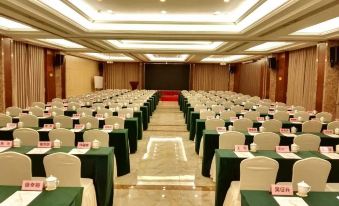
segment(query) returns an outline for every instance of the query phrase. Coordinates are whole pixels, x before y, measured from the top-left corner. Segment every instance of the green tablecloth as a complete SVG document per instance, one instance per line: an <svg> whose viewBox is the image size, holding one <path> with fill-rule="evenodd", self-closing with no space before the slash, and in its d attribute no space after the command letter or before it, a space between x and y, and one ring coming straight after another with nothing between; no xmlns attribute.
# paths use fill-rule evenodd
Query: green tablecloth
<svg viewBox="0 0 339 206"><path fill-rule="evenodd" d="M256 191L242 190L244 191L240 191L241 197L241 205L244 206L279 206L279 205L275 200L271 193L267 191ZM310 192L307 197L303 197L302 199L310 206L338 206L339 204L339 200L336 198L339 194L338 192ZM295 197L299 197L297 196L295 195Z"/></svg>
<svg viewBox="0 0 339 206"><path fill-rule="evenodd" d="M34 199L29 205L30 206L47 206L45 205L52 206L81 206L82 202L82 198L83 188L81 187L59 187L55 190L51 191L47 191L45 190ZM21 186L0 186L0 202L3 202L5 200L14 193L21 190Z"/></svg>
<svg viewBox="0 0 339 206"><path fill-rule="evenodd" d="M113 189L113 175L114 167L113 148L109 147L110 148L105 148L93 149L89 150L86 154L80 155L75 155L80 158L81 162L81 177L86 178L92 178L95 187L98 205L107 206L111 206L113 203L114 190ZM51 154L57 152L68 152L74 147L63 147L59 149L53 149L49 150L46 154L26 154L31 158L32 162L32 175L38 177L44 177L46 176L43 164L43 159L47 154ZM25 154L34 147L21 147L19 148L12 148L8 150Z"/></svg>
<svg viewBox="0 0 339 206"><path fill-rule="evenodd" d="M203 134L204 141L203 150L204 150L203 154L202 163L202 175L206 177L207 177L211 176L209 174L212 161L214 154L215 149L219 149L219 135L216 131L208 130L204 130L204 136ZM321 140L321 146L331 146L335 148L335 145L339 144L339 138L333 138L323 134L324 133L313 133L316 135L320 136ZM284 136L279 133L280 137L280 145L286 146L290 146L293 142L294 137L288 137ZM253 142L253 136L251 135L247 132L243 132L246 138L245 140L245 144L248 145ZM296 133L299 134L303 134L301 133Z"/></svg>
<svg viewBox="0 0 339 206"><path fill-rule="evenodd" d="M191 120L191 113L195 112L194 111L194 108L190 106L188 107L187 107L186 111L185 122L187 125L187 130L190 130L192 118ZM200 112L199 115L200 117Z"/></svg>
<svg viewBox="0 0 339 206"><path fill-rule="evenodd" d="M178 102L180 109L181 112L183 107L184 101L186 99L180 91Z"/></svg>
<svg viewBox="0 0 339 206"><path fill-rule="evenodd" d="M240 162L245 158L238 158L232 150L220 150L216 150L216 180L215 203L216 206L222 206L225 198L226 193L232 181L239 181L240 175ZM292 172L293 164L299 159L286 159L282 157L274 151L260 151L251 154L258 156L264 156L272 158L279 162L279 168L277 176L277 182L290 182L292 178ZM296 154L302 158L315 157L319 157L327 160L331 162L332 168L327 182L339 182L339 160L334 160L330 159L323 155L317 152L299 152Z"/></svg>
<svg viewBox="0 0 339 206"><path fill-rule="evenodd" d="M140 108L140 112L141 110L143 114L143 130L147 130L148 128L148 124L150 120L149 112L148 111L148 107L146 106L141 106Z"/></svg>
<svg viewBox="0 0 339 206"><path fill-rule="evenodd" d="M130 173L129 145L128 138L128 131L125 129L120 129L118 130L113 130L112 132L108 133L109 135L109 146L115 148L115 155L117 163L117 175L120 176ZM0 131L0 139L3 140L11 140L13 139L12 134L13 134L13 130L8 130L10 131ZM83 142L83 133L87 130L84 130L80 132L75 132L75 144L76 146L78 142ZM40 137L40 141L49 141L48 132L46 131L39 131ZM39 128L34 128L37 129Z"/></svg>

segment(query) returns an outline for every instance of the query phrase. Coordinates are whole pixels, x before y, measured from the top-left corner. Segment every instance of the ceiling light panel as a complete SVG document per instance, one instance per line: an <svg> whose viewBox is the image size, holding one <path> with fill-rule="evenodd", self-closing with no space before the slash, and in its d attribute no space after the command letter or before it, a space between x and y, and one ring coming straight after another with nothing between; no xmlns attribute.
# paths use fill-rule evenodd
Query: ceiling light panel
<svg viewBox="0 0 339 206"><path fill-rule="evenodd" d="M83 53L84 55L94 57L101 60L106 61L134 61L134 59L130 57L123 54L113 54L97 53Z"/></svg>
<svg viewBox="0 0 339 206"><path fill-rule="evenodd" d="M269 51L276 49L293 44L293 42L265 42L267 43L260 44L256 46L250 48L245 51L256 51L260 52Z"/></svg>
<svg viewBox="0 0 339 206"><path fill-rule="evenodd" d="M5 17L0 16L0 29L12 31L37 31L37 30L29 26L15 21L7 18Z"/></svg>
<svg viewBox="0 0 339 206"><path fill-rule="evenodd" d="M118 49L140 49L138 50L147 49L168 50L198 50L213 51L220 47L220 46L226 42L199 41L151 41L143 40L145 41L139 40L108 40L108 42Z"/></svg>
<svg viewBox="0 0 339 206"><path fill-rule="evenodd" d="M155 62L185 62L189 56L188 54L172 55L163 55L149 54L145 54L145 55L150 61Z"/></svg>
<svg viewBox="0 0 339 206"><path fill-rule="evenodd" d="M213 63L219 63L224 62L229 63L227 62L232 62L246 58L250 57L250 55L227 55L223 56L219 55L213 55L211 56L210 56L206 58L205 58L200 62Z"/></svg>
<svg viewBox="0 0 339 206"><path fill-rule="evenodd" d="M48 43L53 45L58 46L65 48L72 49L78 49L87 48L79 44L63 39L37 39L40 41Z"/></svg>
<svg viewBox="0 0 339 206"><path fill-rule="evenodd" d="M320 23L303 29L297 31L291 34L292 35L324 35L330 33L335 32L339 30L339 17L337 17Z"/></svg>

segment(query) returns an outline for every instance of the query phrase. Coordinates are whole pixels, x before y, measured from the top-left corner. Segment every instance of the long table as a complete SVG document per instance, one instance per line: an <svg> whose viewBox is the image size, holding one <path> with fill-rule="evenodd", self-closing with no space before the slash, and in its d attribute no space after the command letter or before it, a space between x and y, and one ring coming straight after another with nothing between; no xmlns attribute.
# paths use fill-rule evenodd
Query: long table
<svg viewBox="0 0 339 206"><path fill-rule="evenodd" d="M112 132L108 133L109 135L109 146L115 148L115 152L114 153L116 158L117 166L117 176L121 176L130 173L130 165L129 152L128 131L125 129L121 129L117 130L113 130ZM13 131L15 130L10 130L6 131L0 131L0 140L13 140ZM79 132L75 132L75 144L76 146L78 142L83 142L83 135L86 130L84 130ZM49 131L39 131L39 135L40 141L49 141L48 132ZM40 129L38 128L32 128L35 129Z"/></svg>
<svg viewBox="0 0 339 206"><path fill-rule="evenodd" d="M216 155L216 180L215 203L216 206L222 206L225 198L226 193L232 181L239 181L240 175L240 162L245 158L240 158L231 150L219 149L215 151ZM299 159L286 159L281 156L274 151L260 151L251 154L255 156L264 156L275 159L279 162L279 168L276 181L279 182L291 182L292 178L292 174L293 164ZM318 152L298 152L297 155L302 158L317 157L330 161L332 166L331 171L328 178L328 182L339 182L339 160L330 159L323 155Z"/></svg>
<svg viewBox="0 0 339 206"><path fill-rule="evenodd" d="M203 152L202 165L202 175L206 177L210 177L210 171L211 165L216 148L217 149L219 149L219 134L215 131L210 130L206 130L205 129L203 138L204 138ZM319 136L320 136L321 140L320 146L330 146L335 147L335 145L339 144L339 138L336 138L330 137L322 133L312 133ZM285 146L289 146L294 143L293 142L294 137L287 137L279 133L276 133L280 135L280 145ZM253 141L253 137L255 137L247 132L243 132L246 138L245 139L245 145L250 145ZM296 133L296 135L301 134L303 133Z"/></svg>
<svg viewBox="0 0 339 206"><path fill-rule="evenodd" d="M244 206L279 206L279 205L275 200L271 193L267 191L258 191L242 190L240 191L241 199L241 205ZM310 206L338 206L339 202L337 198L339 194L338 192L309 192L307 197L302 197L303 200ZM300 196L294 195L294 197L298 197Z"/></svg>
<svg viewBox="0 0 339 206"><path fill-rule="evenodd" d="M59 205L68 206L81 206L82 202L82 198L83 188L81 187L58 187L56 190L50 191L43 190L29 205L32 206L42 206L46 205L51 206L61 206ZM0 186L0 202L2 202L12 195L14 193L21 190L21 186Z"/></svg>
<svg viewBox="0 0 339 206"><path fill-rule="evenodd" d="M113 189L113 171L114 161L113 154L114 156L113 147L105 148L93 149L89 150L86 154L77 154L81 161L81 177L86 178L92 178L95 187L98 205L107 206L111 206L113 203L114 190ZM43 163L43 159L46 155L51 154L57 152L68 152L74 147L62 147L58 149L50 149L47 153L43 154L26 154L31 158L32 162L32 175L36 177L44 177L46 176L44 167ZM29 147L25 147L15 148L11 148L6 151L11 151L20 153L25 154L35 147ZM48 204L42 204L45 205L50 205Z"/></svg>

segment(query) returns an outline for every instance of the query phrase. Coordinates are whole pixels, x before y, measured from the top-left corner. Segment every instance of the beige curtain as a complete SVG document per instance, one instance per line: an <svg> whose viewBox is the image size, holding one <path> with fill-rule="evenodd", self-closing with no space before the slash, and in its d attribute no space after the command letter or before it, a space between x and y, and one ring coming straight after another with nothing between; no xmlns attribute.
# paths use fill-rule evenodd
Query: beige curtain
<svg viewBox="0 0 339 206"><path fill-rule="evenodd" d="M260 92L261 76L262 63L261 61L257 61L257 62L245 64L240 64L238 68L236 69L240 69L240 75L239 92L247 95L256 96L260 96Z"/></svg>
<svg viewBox="0 0 339 206"><path fill-rule="evenodd" d="M13 50L12 79L12 95L13 105L24 108L31 105L32 102L37 101L45 102L44 89L44 50L41 48L18 42L14 42L12 52Z"/></svg>
<svg viewBox="0 0 339 206"><path fill-rule="evenodd" d="M297 105L304 106L306 109L311 110L315 109L316 99L317 76L316 63L316 47L311 47L290 52L289 55L288 78L287 91L287 104L292 105Z"/></svg>
<svg viewBox="0 0 339 206"><path fill-rule="evenodd" d="M128 82L133 81L137 81L139 82L138 87L138 89L142 88L143 82L143 65L139 63L121 63L117 62L117 63L110 64L104 63L104 69L103 73L104 81L104 88L107 89L131 89L130 83Z"/></svg>
<svg viewBox="0 0 339 206"><path fill-rule="evenodd" d="M229 72L226 66L218 64L194 64L191 68L191 84L189 85L192 85L190 89L197 90L229 90Z"/></svg>

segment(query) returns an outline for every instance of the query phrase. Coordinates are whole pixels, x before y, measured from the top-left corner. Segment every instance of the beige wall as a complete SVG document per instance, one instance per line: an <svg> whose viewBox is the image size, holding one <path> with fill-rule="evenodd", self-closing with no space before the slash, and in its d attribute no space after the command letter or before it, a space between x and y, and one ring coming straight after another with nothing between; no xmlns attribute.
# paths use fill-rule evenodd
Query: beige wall
<svg viewBox="0 0 339 206"><path fill-rule="evenodd" d="M94 76L99 75L99 62L82 58L66 55L65 58L66 64L65 62L66 68L65 66L66 74L66 97L83 94L86 93L94 91L93 78Z"/></svg>

